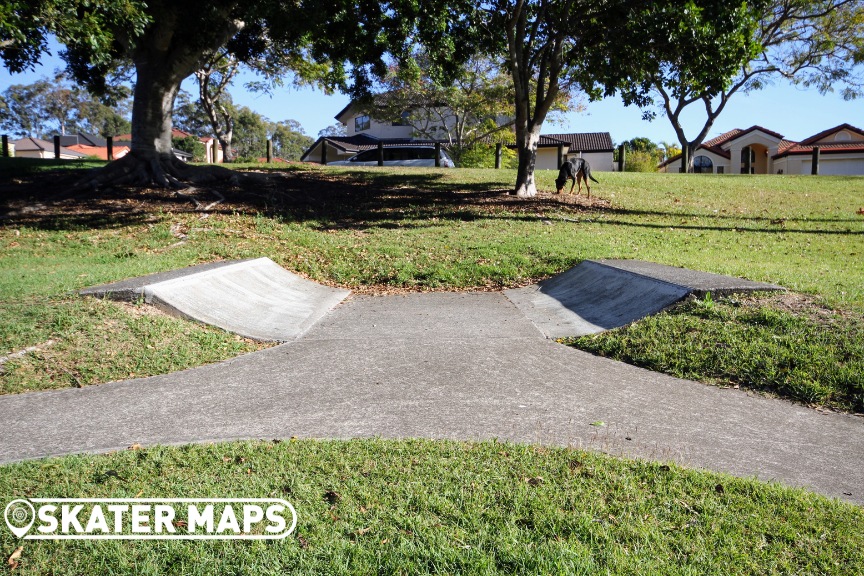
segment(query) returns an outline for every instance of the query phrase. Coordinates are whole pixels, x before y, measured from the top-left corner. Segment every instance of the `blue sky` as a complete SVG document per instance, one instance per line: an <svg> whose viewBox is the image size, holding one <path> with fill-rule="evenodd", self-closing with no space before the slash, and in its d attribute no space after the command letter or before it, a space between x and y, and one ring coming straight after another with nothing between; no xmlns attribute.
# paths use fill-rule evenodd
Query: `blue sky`
<svg viewBox="0 0 864 576"><path fill-rule="evenodd" d="M778 80L775 84L752 94L735 94L708 135L708 139L734 128L744 129L757 124L779 133L791 140L799 140L845 122L864 129L864 99L846 102L837 94L820 95L816 90L803 90ZM269 95L247 91L243 85L244 81L241 77L230 90L235 102L246 106L274 121L293 119L300 123L308 135L316 137L319 131L335 123L334 115L347 105L349 98L341 94L328 95L310 88L282 88ZM643 121L641 111L635 107L625 107L616 96L588 104L584 113L570 113L558 124L544 126L544 132L610 132L615 143L638 137L647 137L656 142L678 140L668 120L662 115L652 122ZM40 66L34 72L12 75L0 65L0 92L12 84L32 82L43 76L49 76L57 68L64 67L55 47L53 56L45 55ZM701 127L705 119L696 112L684 117L685 130L691 139ZM197 91L194 79L187 79L182 87L194 95Z"/></svg>

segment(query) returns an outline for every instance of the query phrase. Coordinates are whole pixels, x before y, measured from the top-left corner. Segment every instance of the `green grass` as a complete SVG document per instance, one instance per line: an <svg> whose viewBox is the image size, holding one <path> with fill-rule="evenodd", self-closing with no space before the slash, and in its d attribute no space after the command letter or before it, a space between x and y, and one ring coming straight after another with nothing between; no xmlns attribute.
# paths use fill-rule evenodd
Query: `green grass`
<svg viewBox="0 0 864 576"><path fill-rule="evenodd" d="M35 158L6 158L0 157L0 184L10 180L48 171L66 171L70 169L87 169L100 167L106 165L105 161L88 159L74 160L39 159Z"/></svg>
<svg viewBox="0 0 864 576"><path fill-rule="evenodd" d="M715 302L710 299L693 301L619 329L587 337L562 339L563 343L600 355L678 377L762 391L805 403L864 414L864 319L843 317L832 311L813 306L807 309L821 314L797 314L778 305L785 297L767 297L763 299L728 298Z"/></svg>
<svg viewBox="0 0 864 576"><path fill-rule="evenodd" d="M260 349L269 345L242 338L212 327L202 326L162 314L150 306L119 303L106 300L75 298L41 300L29 298L23 301L4 303L3 312L10 320L0 326L0 339L36 342L38 349L4 363L0 387L0 394L56 388L80 387L120 379L143 377L168 373L189 367L218 361Z"/></svg>
<svg viewBox="0 0 864 576"><path fill-rule="evenodd" d="M846 575L864 572L864 513L861 508L790 488L666 465L610 458L581 451L499 443L361 440L333 441L250 442L131 450L102 456L75 456L0 466L0 503L16 497L273 497L289 500L300 517L295 534L277 542L17 542L9 531L0 531L0 548L7 556L20 544L24 544L19 573L84 574L534 574L831 574Z"/></svg>

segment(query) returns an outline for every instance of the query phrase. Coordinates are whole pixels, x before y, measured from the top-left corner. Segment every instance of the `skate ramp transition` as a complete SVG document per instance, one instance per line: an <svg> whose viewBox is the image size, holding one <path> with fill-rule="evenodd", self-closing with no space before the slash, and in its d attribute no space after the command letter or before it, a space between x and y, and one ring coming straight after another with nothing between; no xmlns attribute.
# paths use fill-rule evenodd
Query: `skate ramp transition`
<svg viewBox="0 0 864 576"><path fill-rule="evenodd" d="M587 260L565 272L535 285L504 291L505 295L549 338L587 335L623 326L641 318L654 314L691 295L701 297L709 293L716 296L757 291L784 290L780 286L635 260Z"/></svg>
<svg viewBox="0 0 864 576"><path fill-rule="evenodd" d="M143 297L145 301L173 314L216 326L249 338L266 341L288 341L300 337L323 316L350 294L349 290L331 288L303 278L286 270L267 258L220 262L151 275L85 289L80 294L122 300L134 300Z"/></svg>
<svg viewBox="0 0 864 576"><path fill-rule="evenodd" d="M82 295L133 301L140 298L172 314L215 326L256 340L287 341L299 338L350 294L349 290L326 287L289 272L267 258L218 262L135 278L82 290ZM503 291L505 295L547 338L587 335L622 326L658 312L691 295L701 296L708 293L716 295L757 291L783 290L778 286L635 260L588 260L555 277L527 287ZM437 323L436 331L447 330L448 320L434 307L427 312Z"/></svg>

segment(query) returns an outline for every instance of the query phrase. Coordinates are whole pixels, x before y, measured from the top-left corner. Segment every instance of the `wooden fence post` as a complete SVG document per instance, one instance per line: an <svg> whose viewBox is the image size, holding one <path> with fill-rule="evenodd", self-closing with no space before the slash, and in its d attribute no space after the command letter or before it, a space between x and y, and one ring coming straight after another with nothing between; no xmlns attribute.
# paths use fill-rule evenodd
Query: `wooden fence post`
<svg viewBox="0 0 864 576"><path fill-rule="evenodd" d="M821 149L819 146L815 146L812 151L811 168L811 175L819 175L819 166Z"/></svg>
<svg viewBox="0 0 864 576"><path fill-rule="evenodd" d="M557 148L557 167L560 169L564 162L564 146L563 144L559 144Z"/></svg>
<svg viewBox="0 0 864 576"><path fill-rule="evenodd" d="M379 141L378 143L377 156L377 165L383 167L384 163L383 142Z"/></svg>
<svg viewBox="0 0 864 576"><path fill-rule="evenodd" d="M266 161L268 164L273 162L273 144L272 139L268 139L266 143Z"/></svg>
<svg viewBox="0 0 864 576"><path fill-rule="evenodd" d="M60 137L59 135L55 135L53 139L54 154L54 158L56 159L60 159Z"/></svg>
<svg viewBox="0 0 864 576"><path fill-rule="evenodd" d="M502 145L500 142L496 144L495 157L495 169L501 169L502 149Z"/></svg>
<svg viewBox="0 0 864 576"><path fill-rule="evenodd" d="M626 149L627 149L625 144L621 144L619 147L618 164L618 172L624 172L626 165Z"/></svg>
<svg viewBox="0 0 864 576"><path fill-rule="evenodd" d="M326 165L327 163L327 143L326 139L322 141L322 150L321 159L322 165Z"/></svg>
<svg viewBox="0 0 864 576"><path fill-rule="evenodd" d="M11 155L9 153L9 148L8 137L6 134L2 135L2 157L7 158Z"/></svg>
<svg viewBox="0 0 864 576"><path fill-rule="evenodd" d="M107 155L107 159L109 162L114 160L113 149L113 137L109 135L106 139Z"/></svg>
<svg viewBox="0 0 864 576"><path fill-rule="evenodd" d="M441 153L441 143L436 141L435 146L435 167L440 167L441 165L440 157Z"/></svg>

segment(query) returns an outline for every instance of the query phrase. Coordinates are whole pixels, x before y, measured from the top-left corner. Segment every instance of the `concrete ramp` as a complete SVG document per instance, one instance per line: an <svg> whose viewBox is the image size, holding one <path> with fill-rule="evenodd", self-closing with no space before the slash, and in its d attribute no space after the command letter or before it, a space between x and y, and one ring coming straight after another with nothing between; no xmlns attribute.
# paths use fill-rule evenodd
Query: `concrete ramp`
<svg viewBox="0 0 864 576"><path fill-rule="evenodd" d="M625 260L588 260L559 275L535 285L505 291L505 295L549 338L587 335L623 326L639 319L659 312L691 294L699 296L709 293L717 295L758 291L783 290L779 286L641 261Z"/></svg>
<svg viewBox="0 0 864 576"><path fill-rule="evenodd" d="M294 339L302 335L323 316L351 293L347 290L330 288L305 279L282 268L268 258L247 260L188 268L167 274L149 276L85 290L81 294L125 299L143 296L146 302L156 305L170 313L215 326L256 340L285 341Z"/></svg>

